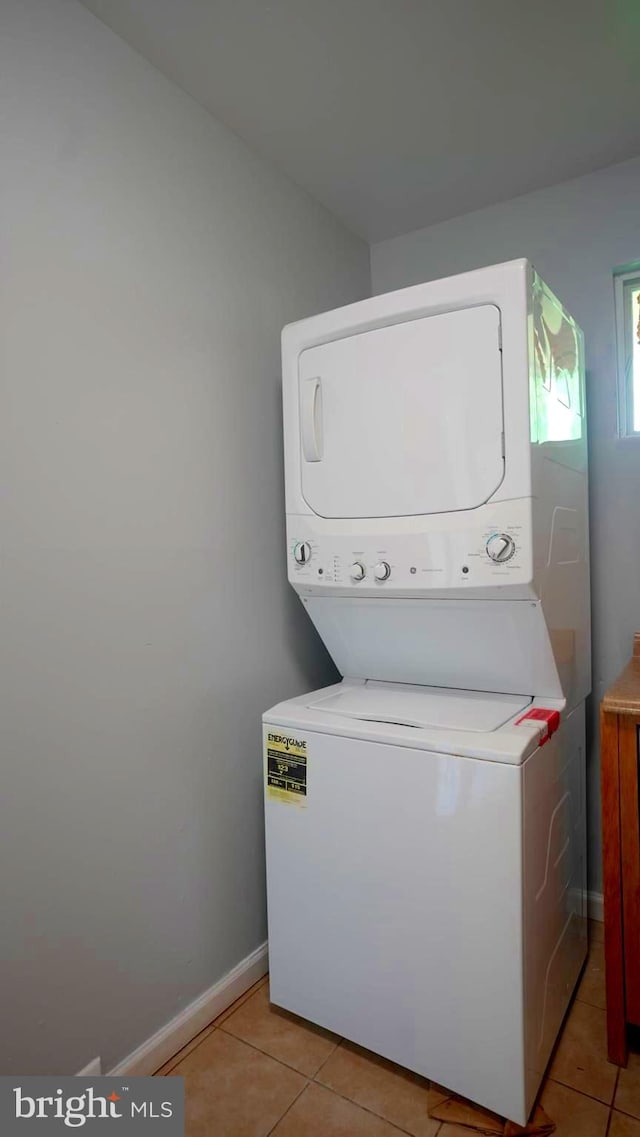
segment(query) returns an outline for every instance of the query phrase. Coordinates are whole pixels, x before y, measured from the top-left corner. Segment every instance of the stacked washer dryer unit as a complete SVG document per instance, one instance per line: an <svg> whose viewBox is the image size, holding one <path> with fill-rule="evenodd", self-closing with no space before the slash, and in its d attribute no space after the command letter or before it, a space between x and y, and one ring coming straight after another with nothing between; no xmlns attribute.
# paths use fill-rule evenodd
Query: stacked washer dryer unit
<svg viewBox="0 0 640 1137"><path fill-rule="evenodd" d="M266 826L271 998L276 1003L522 1124L529 1114L586 952L585 861L585 699L590 689L587 469L582 336L573 320L524 259L383 295L290 326L282 333L288 576L344 678L340 684L279 704L264 715Z"/></svg>

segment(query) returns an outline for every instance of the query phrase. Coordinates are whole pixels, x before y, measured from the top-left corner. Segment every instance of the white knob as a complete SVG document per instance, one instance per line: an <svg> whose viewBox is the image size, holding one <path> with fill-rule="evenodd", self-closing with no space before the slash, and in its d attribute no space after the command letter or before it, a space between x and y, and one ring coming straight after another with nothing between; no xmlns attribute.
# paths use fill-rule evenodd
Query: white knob
<svg viewBox="0 0 640 1137"><path fill-rule="evenodd" d="M356 562L351 565L350 572L351 579L356 582L363 580L366 575L366 570L363 564L359 562Z"/></svg>
<svg viewBox="0 0 640 1137"><path fill-rule="evenodd" d="M383 561L376 564L374 568L374 576L377 581L386 581L391 575L391 567L387 562Z"/></svg>
<svg viewBox="0 0 640 1137"><path fill-rule="evenodd" d="M513 539L509 534L501 533L494 533L488 540L486 546L486 550L489 557L496 563L503 563L509 561L513 556L515 552L515 543Z"/></svg>
<svg viewBox="0 0 640 1137"><path fill-rule="evenodd" d="M310 561L312 553L311 548L308 542L301 542L295 545L293 553L296 563L300 565L306 564Z"/></svg>

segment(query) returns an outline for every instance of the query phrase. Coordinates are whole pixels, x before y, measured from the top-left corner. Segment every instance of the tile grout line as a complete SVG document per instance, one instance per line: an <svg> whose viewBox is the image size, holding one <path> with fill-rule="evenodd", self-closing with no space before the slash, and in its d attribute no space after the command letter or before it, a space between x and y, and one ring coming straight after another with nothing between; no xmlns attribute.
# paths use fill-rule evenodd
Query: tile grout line
<svg viewBox="0 0 640 1137"><path fill-rule="evenodd" d="M412 1133L377 1112L346 1096L327 1084L317 1079L319 1075L332 1056L346 1039L339 1037L332 1049L322 1061L313 1075L308 1075L281 1059L240 1037L225 1029L226 1023L230 1021L232 1015L228 1015L218 1026L214 1028L241 1042L260 1053L306 1079L305 1084L272 1129L264 1137L269 1137L284 1118L299 1098L311 1084L315 1084L349 1104L388 1124L407 1137L415 1137ZM441 1121L433 1137L437 1137L445 1123Z"/></svg>
<svg viewBox="0 0 640 1137"><path fill-rule="evenodd" d="M631 1114L620 1108L612 1105L612 1110L623 1115L625 1117L635 1121L640 1124L640 1118L635 1114Z"/></svg>
<svg viewBox="0 0 640 1137"><path fill-rule="evenodd" d="M304 1091L312 1084L316 1084L323 1089L344 1101L385 1122L407 1137L413 1137L412 1133L358 1102L348 1097L324 1083L316 1081L317 1075L344 1039L340 1039L331 1052L322 1062L315 1075L308 1075L264 1050L224 1029L224 1024L213 1029L224 1033L280 1065L305 1079L305 1083L282 1116L278 1120L275 1125L264 1137L270 1137L276 1127L283 1119ZM194 1047L192 1053L199 1047Z"/></svg>
<svg viewBox="0 0 640 1137"><path fill-rule="evenodd" d="M598 1004L593 1002L589 1002L587 999L581 998L579 992L576 996L575 1002L583 1005L592 1007L592 1008L606 1012L606 1007L599 1006Z"/></svg>
<svg viewBox="0 0 640 1137"><path fill-rule="evenodd" d="M265 1135L265 1137L270 1137L270 1136L285 1118L297 1101L308 1088L311 1083L311 1079L307 1079L303 1086L296 1095L284 1112L278 1119Z"/></svg>
<svg viewBox="0 0 640 1137"><path fill-rule="evenodd" d="M405 1129L397 1123L391 1121L386 1117L376 1112L372 1109L349 1097L325 1083L320 1082L316 1082L314 1077L312 1081L321 1088L331 1093L335 1096L389 1125L400 1133L404 1134L408 1137L415 1137L411 1132Z"/></svg>
<svg viewBox="0 0 640 1137"><path fill-rule="evenodd" d="M316 1085L344 1101L360 1109L374 1117L385 1122L407 1137L415 1137L410 1132L399 1125L357 1101L346 1096L325 1083L316 1080L321 1070L329 1059L335 1052L343 1039L340 1039L331 1052L323 1061L314 1075L308 1075L269 1053L224 1029L224 1024L216 1029L241 1042L275 1062L305 1078L305 1084L296 1097L279 1120L276 1125L284 1118L300 1095L312 1084ZM269 1137L273 1130L272 1128L264 1137Z"/></svg>
<svg viewBox="0 0 640 1137"><path fill-rule="evenodd" d="M378 1113L352 1098L348 1097L328 1084L319 1079L319 1075L335 1052L346 1040L342 1037L328 1056L324 1060L312 1078L314 1083L331 1092L342 1099L350 1103L393 1126L409 1137L415 1137L401 1126ZM444 1123L441 1122L433 1137L436 1137Z"/></svg>
<svg viewBox="0 0 640 1137"><path fill-rule="evenodd" d="M312 1076L314 1081L318 1080L318 1076L325 1066L329 1060L335 1053L345 1040L346 1039L340 1037L334 1047L331 1051L321 1063L313 1076Z"/></svg>
<svg viewBox="0 0 640 1137"><path fill-rule="evenodd" d="M550 1081L560 1085L591 1100L596 1102L609 1108L613 1108L613 1101L615 1097L615 1083L614 1086L614 1090L611 1102L604 1100L577 1088L569 1083L563 1081L556 1075L552 1077L550 1075L542 1081Z"/></svg>
<svg viewBox="0 0 640 1137"><path fill-rule="evenodd" d="M244 1038L234 1034L229 1030L225 1030L225 1023L214 1029L219 1030L231 1037L261 1054L282 1065L288 1069L309 1080L309 1082L314 1080L315 1075L307 1073L294 1066L282 1059L276 1057L271 1053ZM322 1067L328 1059L324 1059L321 1065ZM337 1044L332 1053L337 1049Z"/></svg>
<svg viewBox="0 0 640 1137"><path fill-rule="evenodd" d="M628 1118L640 1123L640 1118L638 1115L629 1113L625 1110L615 1105L618 1086L622 1071L622 1067L618 1067L617 1072L613 1099L611 1108L612 1114L615 1111Z"/></svg>
<svg viewBox="0 0 640 1137"><path fill-rule="evenodd" d="M223 1023L220 1027L215 1028L248 1046L252 1049L306 1079L306 1082L294 1100L276 1124L281 1121L300 1095L313 1083L344 1101L360 1109L374 1117L385 1122L407 1137L414 1137L411 1133L394 1122L364 1105L346 1096L327 1084L317 1080L319 1073L344 1040L340 1039L331 1052L323 1061L314 1075L308 1075L252 1043L225 1030ZM264 1137L269 1137L274 1130L272 1129ZM436 1133L440 1132L439 1128Z"/></svg>
<svg viewBox="0 0 640 1137"><path fill-rule="evenodd" d="M613 1095L606 1126L605 1137L609 1135L613 1118L614 1107L620 1074L620 1066L617 1069Z"/></svg>

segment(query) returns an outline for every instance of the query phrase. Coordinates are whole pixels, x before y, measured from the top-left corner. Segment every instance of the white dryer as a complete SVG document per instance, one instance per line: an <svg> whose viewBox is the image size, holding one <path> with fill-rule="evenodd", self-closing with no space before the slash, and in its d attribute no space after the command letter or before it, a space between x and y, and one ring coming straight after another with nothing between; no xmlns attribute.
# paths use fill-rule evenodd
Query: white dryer
<svg viewBox="0 0 640 1137"><path fill-rule="evenodd" d="M576 324L524 260L379 297L293 325L282 333L288 565L290 579L345 679L340 685L280 704L264 715L266 830L271 998L281 1005L521 1123L526 1121L586 951L584 761L584 699L590 688L586 449L582 339Z"/></svg>

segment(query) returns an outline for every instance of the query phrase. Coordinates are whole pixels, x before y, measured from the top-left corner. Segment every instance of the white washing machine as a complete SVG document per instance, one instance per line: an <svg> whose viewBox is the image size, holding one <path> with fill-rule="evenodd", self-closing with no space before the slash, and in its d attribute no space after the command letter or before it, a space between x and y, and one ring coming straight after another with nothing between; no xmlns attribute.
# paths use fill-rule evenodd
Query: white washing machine
<svg viewBox="0 0 640 1137"><path fill-rule="evenodd" d="M586 953L584 767L584 699L590 688L586 444L581 334L575 323L524 260L381 296L292 326L282 333L288 575L345 679L333 687L281 703L263 716L271 999L276 1003L524 1125Z"/></svg>
<svg viewBox="0 0 640 1137"><path fill-rule="evenodd" d="M530 719L513 725L533 704L518 696L347 681L274 707L264 724L271 999L278 1004L522 1124L528 1115L585 954L584 885L584 719L576 709L544 746L538 744L545 726Z"/></svg>

